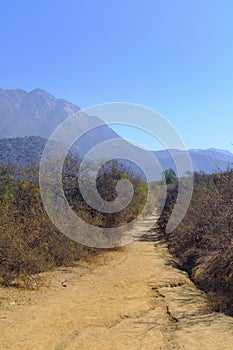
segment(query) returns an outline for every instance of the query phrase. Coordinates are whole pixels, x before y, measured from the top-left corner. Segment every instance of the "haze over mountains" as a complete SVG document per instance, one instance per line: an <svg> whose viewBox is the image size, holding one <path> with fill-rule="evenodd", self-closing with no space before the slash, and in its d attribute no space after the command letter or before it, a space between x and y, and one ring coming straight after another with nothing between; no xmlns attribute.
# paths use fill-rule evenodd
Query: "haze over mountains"
<svg viewBox="0 0 233 350"><path fill-rule="evenodd" d="M233 154L228 151L212 148L204 150L197 149L197 150L193 149L189 150L190 157L192 162L193 171L198 172L203 172L207 174L211 174L211 173L224 171L233 166ZM170 154L168 150L164 150L160 151L156 151L152 152L156 155L163 169L167 169L171 168L176 171L175 162L173 161L178 159L183 157L184 151L179 150L175 150L174 155L175 153L174 160L172 159Z"/></svg>
<svg viewBox="0 0 233 350"><path fill-rule="evenodd" d="M0 138L19 138L16 140L0 140L0 163L28 163L33 161L37 163L40 157L45 141L39 138L48 138L58 125L75 113L80 111L79 107L62 99L58 99L42 89L36 89L29 92L20 89L10 90L4 90L0 89ZM233 154L227 151L211 148L206 150L194 149L190 150L190 155L193 165L193 170L198 172L201 171L208 173L227 170L233 163ZM76 149L81 157L94 146L106 140L119 138L115 131L104 124L81 137ZM175 170L174 162L171 158L168 150L156 151L153 152L161 164L163 169L173 168ZM92 125L93 119L100 120L96 117L85 114L80 114L78 122L78 127L81 131ZM183 156L183 152L177 149L175 153L175 158L179 158ZM135 147L131 146L131 152L135 152ZM103 156L108 155L108 150L106 149ZM116 139L116 148L118 144ZM30 136L38 136L36 138Z"/></svg>

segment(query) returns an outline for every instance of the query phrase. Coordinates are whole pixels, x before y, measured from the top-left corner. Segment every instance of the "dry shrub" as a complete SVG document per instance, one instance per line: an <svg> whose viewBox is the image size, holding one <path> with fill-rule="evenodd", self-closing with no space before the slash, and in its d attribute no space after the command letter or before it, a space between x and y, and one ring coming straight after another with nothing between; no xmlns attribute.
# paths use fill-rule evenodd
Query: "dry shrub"
<svg viewBox="0 0 233 350"><path fill-rule="evenodd" d="M183 221L167 238L169 249L178 258L180 263L189 273L189 274L198 287L207 292L210 298L212 307L217 311L223 311L229 315L233 315L233 252L232 254L233 243L233 171L229 171L224 173L208 175L204 174L195 174L194 179L194 191L190 207ZM166 203L162 214L159 220L160 228L164 231L176 199L177 189L175 186L169 189Z"/></svg>
<svg viewBox="0 0 233 350"><path fill-rule="evenodd" d="M43 207L38 184L38 169L33 168L19 169L15 170L10 167L0 167L0 283L7 286L12 285L24 285L28 288L30 281L34 282L32 276L41 272L49 270L55 267L72 265L77 260L88 260L104 250L84 246L71 240L58 231L49 219ZM63 177L64 189L68 200L72 208L80 217L96 226L105 227L117 227L128 222L141 212L147 193L147 184L127 166L115 162L108 165L105 171L99 172L98 183L98 188L101 195L107 200L113 200L116 196L116 184L119 179L128 179L134 184L135 192L132 202L123 212L106 214L94 210L85 203L79 190L77 176L78 164L76 160L69 159L65 164Z"/></svg>

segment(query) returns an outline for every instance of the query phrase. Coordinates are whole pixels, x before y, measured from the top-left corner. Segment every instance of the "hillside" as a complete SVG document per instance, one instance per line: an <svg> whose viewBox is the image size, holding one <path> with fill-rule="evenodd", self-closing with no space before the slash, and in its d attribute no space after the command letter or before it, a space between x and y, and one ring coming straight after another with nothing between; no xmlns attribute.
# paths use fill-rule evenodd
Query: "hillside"
<svg viewBox="0 0 233 350"><path fill-rule="evenodd" d="M8 138L0 139L0 164L9 164L19 166L23 166L38 165L46 142L46 139L39 136L26 137ZM203 172L207 174L224 171L228 169L233 163L233 154L227 151L217 149L197 150L189 150L193 166L194 172ZM161 164L162 168L165 170L171 168L176 169L174 161L172 160L168 151L155 151L154 154ZM90 142L86 139L82 138L78 145L78 150L74 147L73 152L78 152L78 155L83 155L86 151L86 147L90 147ZM100 138L108 137L110 138L111 129L110 128L106 134L99 136L99 141L94 140L93 132L89 134L90 139L92 142L100 142ZM178 150L177 149L175 158L182 157L183 152ZM159 180L161 175L159 171L156 179ZM105 151L105 156L109 153L107 148ZM145 163L148 169L150 168L150 164ZM135 152L134 146L132 146L132 152ZM131 149L127 144L127 151ZM143 152L141 149L137 149L137 151ZM86 146L86 141L88 142L88 146ZM105 132L108 127L106 126ZM134 171L137 171L136 167Z"/></svg>
<svg viewBox="0 0 233 350"><path fill-rule="evenodd" d="M41 156L46 143L46 139L40 137L32 136L33 137L28 137L5 139L0 139L0 164L3 165L9 164L15 166L23 166L38 165L40 161Z"/></svg>

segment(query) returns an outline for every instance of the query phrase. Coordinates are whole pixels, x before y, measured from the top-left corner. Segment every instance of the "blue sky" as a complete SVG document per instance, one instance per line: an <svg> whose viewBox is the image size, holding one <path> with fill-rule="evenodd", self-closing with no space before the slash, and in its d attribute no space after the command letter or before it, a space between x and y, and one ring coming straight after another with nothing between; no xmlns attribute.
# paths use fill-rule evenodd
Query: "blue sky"
<svg viewBox="0 0 233 350"><path fill-rule="evenodd" d="M233 151L233 79L233 2L229 0L110 0L65 0L42 0L37 2L25 0L0 0L0 34L1 46L0 87L4 89L19 88L30 90L39 87L79 105L82 108L101 103L115 101L133 102L156 110L171 122L179 132L188 148L201 148L216 147ZM153 140L148 139L146 135L140 135L138 141L145 142L147 147L154 148ZM133 130L120 130L124 136L133 137Z"/></svg>

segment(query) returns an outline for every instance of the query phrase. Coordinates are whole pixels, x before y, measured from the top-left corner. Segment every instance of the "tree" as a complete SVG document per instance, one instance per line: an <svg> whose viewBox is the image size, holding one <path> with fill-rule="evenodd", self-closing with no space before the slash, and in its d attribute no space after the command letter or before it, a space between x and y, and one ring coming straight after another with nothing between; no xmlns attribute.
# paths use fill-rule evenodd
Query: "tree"
<svg viewBox="0 0 233 350"><path fill-rule="evenodd" d="M166 184L168 185L176 182L177 180L176 172L171 168L170 168L166 170L165 169L164 173Z"/></svg>

